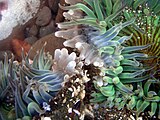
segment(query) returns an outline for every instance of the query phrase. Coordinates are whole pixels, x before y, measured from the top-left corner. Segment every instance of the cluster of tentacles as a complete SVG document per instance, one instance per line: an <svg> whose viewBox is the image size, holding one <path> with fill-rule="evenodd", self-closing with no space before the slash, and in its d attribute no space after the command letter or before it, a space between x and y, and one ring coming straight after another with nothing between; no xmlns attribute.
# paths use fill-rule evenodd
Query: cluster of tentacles
<svg viewBox="0 0 160 120"><path fill-rule="evenodd" d="M29 59L29 55L25 56L23 54L23 59L21 63L16 62L18 61L13 61L13 59L8 60L7 56L5 56L5 61L0 63L0 73L1 77L0 86L0 93L1 91L0 100L4 104L0 106L1 111L0 114L1 119L16 119L20 118L27 119L32 119L33 116L38 114L39 115L43 114L47 111L51 110L50 106L48 103L51 99L55 97L60 89L64 86L66 80L71 76L78 73L79 72L75 69L76 65L75 67L76 54L74 52L70 54L69 54L67 49L65 49L65 48L61 50L58 49L55 51L54 60L50 54L44 52L44 48L34 57L33 61ZM65 75L69 76L66 79L65 76Z"/></svg>
<svg viewBox="0 0 160 120"><path fill-rule="evenodd" d="M85 0L83 1L79 0L75 1L71 0L66 0L67 6L59 6L63 9L68 11L63 14L66 19L66 21L62 23L58 23L58 26L61 30L55 33L56 36L65 38L67 42L63 42L66 47L76 48L80 55L79 56L86 66L93 64L95 67L99 67L101 69L101 73L97 76L93 77L95 87L97 90L92 95L93 99L91 99L91 102L98 103L105 103L104 107L115 107L119 109L123 109L125 107L130 110L137 114L137 118L141 112L148 111L150 116L157 115L158 118L160 118L160 111L159 70L159 49L160 51L159 42L160 35L159 30L159 1L156 0L153 2L145 0L139 1L140 0L133 1L129 0L125 1L115 0Z"/></svg>

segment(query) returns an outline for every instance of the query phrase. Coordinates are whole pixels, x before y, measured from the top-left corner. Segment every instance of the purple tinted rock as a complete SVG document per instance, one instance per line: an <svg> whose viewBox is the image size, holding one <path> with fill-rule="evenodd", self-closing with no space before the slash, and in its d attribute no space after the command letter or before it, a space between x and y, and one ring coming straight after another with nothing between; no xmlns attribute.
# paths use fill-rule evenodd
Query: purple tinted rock
<svg viewBox="0 0 160 120"><path fill-rule="evenodd" d="M29 36L36 36L38 33L38 29L36 25L33 25L29 30Z"/></svg>
<svg viewBox="0 0 160 120"><path fill-rule="evenodd" d="M48 24L49 24L50 21L52 17L51 11L48 7L44 6L39 12L37 15L36 24L39 26L44 26Z"/></svg>
<svg viewBox="0 0 160 120"><path fill-rule="evenodd" d="M48 25L40 28L39 32L39 36L40 38L52 33L55 32L55 24L53 20L48 24Z"/></svg>

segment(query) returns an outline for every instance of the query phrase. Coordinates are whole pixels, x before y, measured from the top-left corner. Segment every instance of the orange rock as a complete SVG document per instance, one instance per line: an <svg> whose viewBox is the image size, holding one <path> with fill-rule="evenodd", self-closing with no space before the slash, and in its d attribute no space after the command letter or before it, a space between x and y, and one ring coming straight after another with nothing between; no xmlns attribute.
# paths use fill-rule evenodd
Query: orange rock
<svg viewBox="0 0 160 120"><path fill-rule="evenodd" d="M22 48L24 51L24 53L28 53L29 49L30 51L31 45L29 44L25 41L17 39L13 39L11 44L12 44L13 51L12 52L14 53L15 57L15 59L20 60L22 59Z"/></svg>

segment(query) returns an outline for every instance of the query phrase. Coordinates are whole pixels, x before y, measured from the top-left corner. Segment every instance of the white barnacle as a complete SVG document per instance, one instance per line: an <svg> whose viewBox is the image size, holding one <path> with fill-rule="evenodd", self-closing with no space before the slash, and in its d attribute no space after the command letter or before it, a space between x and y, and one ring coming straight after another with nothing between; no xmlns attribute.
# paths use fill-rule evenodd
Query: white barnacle
<svg viewBox="0 0 160 120"><path fill-rule="evenodd" d="M81 75L83 75L82 79L84 83L86 83L91 79L87 77L87 70L85 70L85 72Z"/></svg>
<svg viewBox="0 0 160 120"><path fill-rule="evenodd" d="M73 113L74 112L78 115L80 116L81 113L77 110L75 109L73 109Z"/></svg>
<svg viewBox="0 0 160 120"><path fill-rule="evenodd" d="M75 83L80 81L79 77L78 79L77 77L75 81L74 80Z"/></svg>
<svg viewBox="0 0 160 120"><path fill-rule="evenodd" d="M62 103L66 103L67 99L65 97L62 102Z"/></svg>
<svg viewBox="0 0 160 120"><path fill-rule="evenodd" d="M72 113L72 108L68 108L68 113Z"/></svg>
<svg viewBox="0 0 160 120"><path fill-rule="evenodd" d="M41 120L51 120L51 118L49 117L45 117Z"/></svg>
<svg viewBox="0 0 160 120"><path fill-rule="evenodd" d="M70 91L73 92L73 89L71 87L67 89Z"/></svg>
<svg viewBox="0 0 160 120"><path fill-rule="evenodd" d="M83 89L80 93L80 98L82 101L85 97L86 91L84 90Z"/></svg>

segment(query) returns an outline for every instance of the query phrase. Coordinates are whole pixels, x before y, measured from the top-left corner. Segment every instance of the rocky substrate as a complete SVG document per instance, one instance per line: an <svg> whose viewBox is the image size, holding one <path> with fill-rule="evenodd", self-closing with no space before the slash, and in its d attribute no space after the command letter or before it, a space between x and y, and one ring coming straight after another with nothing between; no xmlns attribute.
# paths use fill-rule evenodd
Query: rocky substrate
<svg viewBox="0 0 160 120"><path fill-rule="evenodd" d="M57 29L56 23L64 21L63 14L62 16L63 11L62 10L58 8L58 4L64 4L64 0L41 0L41 4L37 14L30 20L25 24L23 25L17 25L13 30L11 34L6 38L2 41L11 41L12 39L16 39L23 40L27 42L31 45L33 46L30 53L31 53L31 57L35 55L36 52L34 51L37 51L41 49L45 42L47 43L45 48L46 48L47 53L48 51L52 54L55 49L64 47L62 43L63 43L64 39L55 37L54 32L58 30ZM0 59L3 59L4 52L7 52L5 51L1 51L0 54L1 55ZM11 52L13 51L8 51Z"/></svg>
<svg viewBox="0 0 160 120"><path fill-rule="evenodd" d="M64 40L61 38L59 38L55 37L54 32L58 30L57 29L56 23L61 22L64 20L63 15L62 16L63 11L60 9L58 9L58 4L64 4L64 1L62 0L43 0L42 2L41 0L41 5L39 11L35 17L30 23L31 24L26 25L25 29L24 30L25 36L24 40L28 42L28 43L32 45L31 56L32 59L35 54L36 54L36 51L40 50L46 41L46 43L47 43L45 48L47 49L45 49L48 53L48 51L53 55L55 49L64 47L63 44Z"/></svg>

